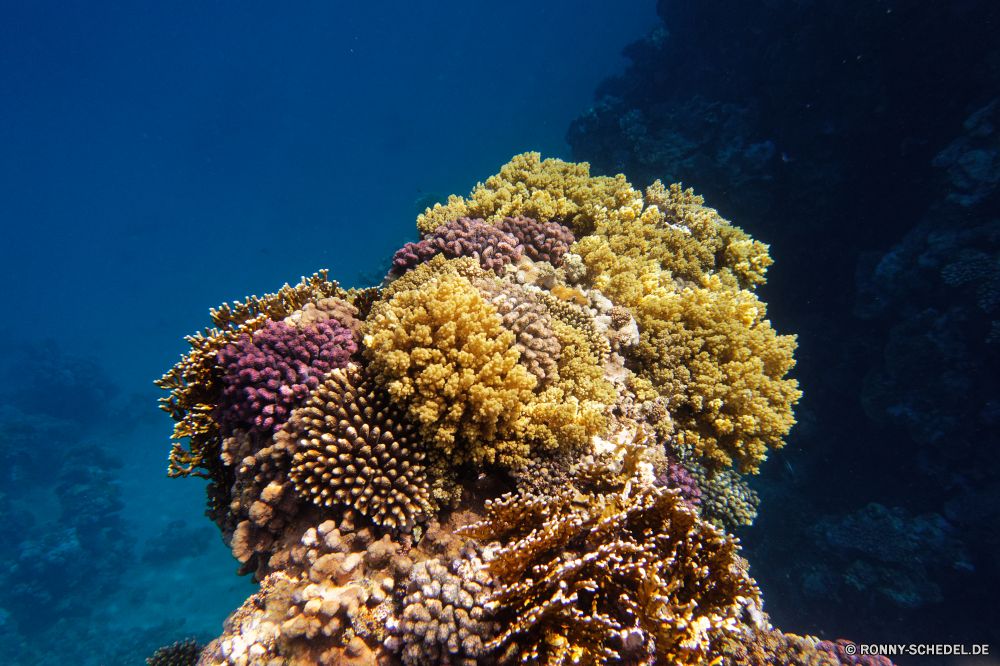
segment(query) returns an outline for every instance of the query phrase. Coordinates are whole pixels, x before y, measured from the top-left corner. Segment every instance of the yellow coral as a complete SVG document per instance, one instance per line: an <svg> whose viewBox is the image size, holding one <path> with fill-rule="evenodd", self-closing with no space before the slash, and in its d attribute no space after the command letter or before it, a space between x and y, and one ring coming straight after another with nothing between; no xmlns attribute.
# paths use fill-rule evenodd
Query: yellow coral
<svg viewBox="0 0 1000 666"><path fill-rule="evenodd" d="M765 318L765 306L748 290L725 290L718 275L706 278L703 287L688 286L645 298L635 310L642 336L638 351L645 373L665 396L670 396L679 442L719 469L737 463L741 473L756 473L769 448L782 447L782 440L795 422L791 409L801 396L796 381L784 377L794 365L795 336L777 335Z"/></svg>
<svg viewBox="0 0 1000 666"><path fill-rule="evenodd" d="M383 306L377 307L369 319L365 335L366 354L379 381L395 400L407 404L410 416L420 425L421 434L443 455L449 457L451 463L493 461L497 452L496 442L511 430L521 413L522 406L532 399L536 380L518 361L519 354L514 346L514 334L504 328L495 310L466 279L454 273L444 272L426 281L420 288L400 290ZM456 438L461 438L467 446L456 446Z"/></svg>
<svg viewBox="0 0 1000 666"><path fill-rule="evenodd" d="M429 233L438 226L463 216L483 219L494 225L506 216L524 215L539 220L558 220L571 229L579 237L592 231L608 210L636 204L641 208L641 196L627 182L623 175L612 177L590 177L588 162L573 163L551 158L542 161L539 153L532 152L518 155L500 169L500 173L479 184L467 199L452 194L445 205L437 204L420 215L417 220L417 228L422 233Z"/></svg>

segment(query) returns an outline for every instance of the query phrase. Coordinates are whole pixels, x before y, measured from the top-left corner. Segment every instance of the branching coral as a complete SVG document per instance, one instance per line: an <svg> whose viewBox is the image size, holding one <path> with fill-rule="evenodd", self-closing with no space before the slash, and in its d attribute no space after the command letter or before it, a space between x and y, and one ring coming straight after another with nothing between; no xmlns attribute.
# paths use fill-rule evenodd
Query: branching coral
<svg viewBox="0 0 1000 666"><path fill-rule="evenodd" d="M709 631L735 632L742 626L766 622L760 612L759 592L746 570L735 541L703 521L672 491L651 486L632 487L630 482L623 493L575 498L571 490L553 498L512 495L486 505L486 519L461 531L477 538L502 542L490 551L489 571L501 584L494 598L507 628L486 647L494 652L515 644L523 663L616 662L626 656L645 660L655 655L660 663L699 663L710 651Z"/></svg>
<svg viewBox="0 0 1000 666"><path fill-rule="evenodd" d="M399 273L403 272L429 260L434 256L442 254L447 258L471 257L476 259L484 269L490 270L499 275L506 264L519 261L523 247L516 236L503 229L489 224L480 219L471 219L467 217L461 217L437 227L429 237L416 243L408 243L396 253L393 259L393 270Z"/></svg>
<svg viewBox="0 0 1000 666"><path fill-rule="evenodd" d="M679 444L718 469L737 464L741 473L757 471L769 448L778 448L794 423L792 408L801 395L794 380L784 378L794 364L795 337L777 336L764 316L766 307L750 292L725 290L716 276L706 279L704 288L684 287L646 298L636 312L643 338L637 352L644 371L664 396L670 396Z"/></svg>
<svg viewBox="0 0 1000 666"><path fill-rule="evenodd" d="M436 204L417 217L417 228L422 234L430 233L439 225L463 216L482 218L492 224L497 224L505 217L523 215L541 221L560 220L579 237L593 230L598 220L604 217L607 209L614 209L636 199L641 203L641 197L629 185L623 175L612 177L590 177L588 163L572 163L550 158L542 161L539 153L525 153L515 157L495 175L478 185L467 199L452 194L445 205Z"/></svg>
<svg viewBox="0 0 1000 666"><path fill-rule="evenodd" d="M420 425L421 435L454 464L494 459L501 440L508 434L520 415L522 406L531 401L536 380L519 362L514 333L504 328L496 311L467 280L454 273L444 273L425 282L421 288L398 291L368 323L365 352L380 384L386 388L393 399L407 405L410 417ZM460 439L468 446L456 446L456 439Z"/></svg>
<svg viewBox="0 0 1000 666"><path fill-rule="evenodd" d="M300 495L321 506L339 505L352 507L373 519L376 524L409 531L424 514L428 497L428 485L413 427L408 423L402 410L390 404L385 392L375 388L365 372L351 365L343 370L334 370L310 396L305 406L294 413L286 428L296 449L289 475Z"/></svg>
<svg viewBox="0 0 1000 666"><path fill-rule="evenodd" d="M228 345L217 353L217 361L223 373L222 380L226 386L211 417L220 424L223 436L230 436L236 428L245 427L254 433L270 434L286 421L291 410L300 405L310 391L316 388L324 375L333 368L343 367L357 350L352 333L333 318L301 326L265 320L264 327L250 335L241 333L235 344Z"/></svg>
<svg viewBox="0 0 1000 666"><path fill-rule="evenodd" d="M169 477L200 475L212 480L213 505L222 506L228 503L228 488L232 474L224 469L219 458L221 439L219 425L211 416L216 408L224 387L217 365L216 355L222 349L238 340L241 334L251 334L263 327L266 320L280 320L306 304L342 293L336 282L328 281L325 269L291 287L287 284L275 294L249 298L244 302L223 305L210 313L217 327L185 338L193 349L155 384L172 393L169 397L160 399L161 406L176 422L172 439L190 439L188 450L176 442L170 455Z"/></svg>
<svg viewBox="0 0 1000 666"><path fill-rule="evenodd" d="M516 217L505 217L496 224L497 228L514 236L523 247L525 254L533 260L548 262L554 267L562 266L563 256L575 240L573 233L566 227L555 221L542 222L520 215Z"/></svg>

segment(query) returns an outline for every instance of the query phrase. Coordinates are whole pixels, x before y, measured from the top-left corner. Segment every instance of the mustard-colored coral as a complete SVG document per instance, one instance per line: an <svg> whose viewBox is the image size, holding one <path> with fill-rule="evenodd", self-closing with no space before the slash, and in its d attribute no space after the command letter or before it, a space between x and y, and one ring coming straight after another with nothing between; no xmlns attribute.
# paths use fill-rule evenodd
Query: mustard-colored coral
<svg viewBox="0 0 1000 666"><path fill-rule="evenodd" d="M642 335L638 351L644 374L651 379L665 397L669 395L679 443L718 469L736 463L741 473L756 473L769 448L779 448L794 422L792 408L801 395L796 381L784 377L794 365L795 336L777 335L765 318L765 306L750 291L725 289L717 275L709 277L702 287L685 286L648 295L635 310Z"/></svg>
<svg viewBox="0 0 1000 666"><path fill-rule="evenodd" d="M594 436L603 432L607 426L605 409L614 403L617 396L613 386L605 379L599 350L594 349L587 335L558 320L553 320L552 327L563 349L558 363L558 380L523 408L524 417L518 425L519 438L532 441L541 448L553 450L578 450Z"/></svg>
<svg viewBox="0 0 1000 666"><path fill-rule="evenodd" d="M612 177L590 177L588 162L574 163L550 158L542 161L539 153L531 152L516 156L495 175L478 185L467 199L452 194L445 205L437 204L417 217L417 228L422 234L430 233L438 226L461 217L483 218L492 225L507 217L522 215L542 221L557 220L572 230L577 237L591 232L608 209L616 209L638 198L641 207L641 197L627 182L623 175Z"/></svg>
<svg viewBox="0 0 1000 666"><path fill-rule="evenodd" d="M420 425L421 434L451 463L492 461L521 414L522 406L531 401L536 380L518 361L519 355L514 345L514 334L503 327L494 307L464 278L454 273L443 272L427 281L419 288L399 291L382 307L376 307L366 329L365 352L379 383L386 387L393 399L406 404L411 418Z"/></svg>

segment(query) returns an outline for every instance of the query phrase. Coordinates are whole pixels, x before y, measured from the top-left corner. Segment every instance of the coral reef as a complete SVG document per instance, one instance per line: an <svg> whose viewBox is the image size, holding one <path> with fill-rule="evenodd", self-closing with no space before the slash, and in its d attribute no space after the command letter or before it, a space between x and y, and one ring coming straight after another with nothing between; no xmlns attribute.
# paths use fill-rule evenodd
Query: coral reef
<svg viewBox="0 0 1000 666"><path fill-rule="evenodd" d="M467 280L456 274L445 273L428 281L422 288L398 292L386 303L387 307L367 323L364 351L378 382L386 388L393 399L406 404L409 416L419 425L421 434L442 454L455 460L480 463L485 459L492 461L519 417L523 405L531 401L536 380L520 363L514 333L505 329L496 311ZM459 438L466 446L457 446Z"/></svg>
<svg viewBox="0 0 1000 666"><path fill-rule="evenodd" d="M493 600L494 582L486 566L475 552L466 552L451 562L451 570L437 559L424 560L413 567L402 604L401 619L390 623L388 629L392 637L386 640L386 647L395 652L401 652L403 662L409 666L434 666L455 660L459 663L476 663L477 658L487 656L487 646L499 631L499 624L492 620L497 605Z"/></svg>
<svg viewBox="0 0 1000 666"><path fill-rule="evenodd" d="M523 248L526 255L533 261L544 261L557 268L563 264L563 256L576 240L571 230L555 221L543 222L520 215L514 218L505 217L496 224L497 228L514 236Z"/></svg>
<svg viewBox="0 0 1000 666"><path fill-rule="evenodd" d="M590 177L589 164L567 162L550 158L543 161L539 153L525 153L515 157L495 175L478 185L468 198L451 195L445 205L436 204L417 217L417 228L422 234L430 233L440 224L464 216L481 218L493 225L497 224L505 217L514 217L520 215L540 221L559 220L578 237L591 232L605 209L617 208L632 190L623 176L609 177Z"/></svg>
<svg viewBox="0 0 1000 666"><path fill-rule="evenodd" d="M152 657L146 660L146 666L195 666L201 653L202 648L195 639L186 639L157 650Z"/></svg>
<svg viewBox="0 0 1000 666"><path fill-rule="evenodd" d="M417 243L409 243L396 253L393 260L393 270L401 273L429 260L434 256L442 254L447 258L471 257L477 260L483 268L499 275L507 264L518 261L524 248L516 237L503 228L489 224L480 219L471 219L467 217L461 217L437 227L431 235ZM546 229L537 231L539 245L546 248L546 241L551 248L552 242L545 238ZM529 236L530 240L535 241L535 236Z"/></svg>
<svg viewBox="0 0 1000 666"><path fill-rule="evenodd" d="M775 335L755 294L770 261L766 248L720 217L689 190L656 184L643 195L622 178L590 177L587 164L571 164L529 153L516 157L470 195L427 210L417 221L426 238L397 252L393 269L379 288L343 293L321 275L276 295L212 313L220 328L190 340L194 349L159 384L173 393L165 405L178 422L174 437L191 437L190 450L175 446L172 474L199 473L212 479L210 513L245 573L261 582L261 589L232 614L200 660L206 666L437 664L736 663L750 653L764 661L803 653L821 664L832 652L773 631L737 541L723 531L751 523L758 500L739 475L755 471L789 431L798 390L788 374L795 338ZM308 356L291 354L295 342L321 334L340 351L316 365L322 343ZM262 368L283 363L282 371L263 377Z"/></svg>
<svg viewBox="0 0 1000 666"><path fill-rule="evenodd" d="M295 325L265 320L263 327L251 335L241 334L235 343L218 350L217 359L225 386L212 417L219 425L223 437L229 436L238 428L248 428L251 433L268 435L283 425L292 409L300 405L308 394L317 387L321 378L333 368L344 367L357 349L353 334L336 320L329 319ZM315 307L307 316L314 317Z"/></svg>
<svg viewBox="0 0 1000 666"><path fill-rule="evenodd" d="M385 392L374 388L364 371L351 366L329 373L324 383L312 392L304 407L294 413L287 427L289 441L293 442L296 450L289 475L298 493L318 505L330 506L335 504L349 506L372 518L376 524L408 530L423 516L428 496L426 473L421 462L423 458L413 428L407 421L402 409L391 404Z"/></svg>

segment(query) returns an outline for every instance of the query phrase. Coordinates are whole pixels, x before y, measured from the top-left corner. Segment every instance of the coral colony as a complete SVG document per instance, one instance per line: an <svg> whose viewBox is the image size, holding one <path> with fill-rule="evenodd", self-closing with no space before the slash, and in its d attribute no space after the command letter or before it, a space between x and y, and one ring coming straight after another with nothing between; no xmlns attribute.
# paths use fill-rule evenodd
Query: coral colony
<svg viewBox="0 0 1000 666"><path fill-rule="evenodd" d="M789 432L800 391L787 374L794 364L795 337L775 333L755 292L770 264L768 248L725 220L690 190L654 183L643 195L623 177L590 177L588 166L526 154L516 157L466 198L453 196L418 217L421 240L400 249L381 288L344 291L323 272L273 293L211 311L215 327L187 339L193 349L157 383L172 394L162 402L177 424L169 475L208 478L209 512L245 573L260 581L260 589L226 620L223 633L196 657L204 665L407 664L627 664L876 663L874 658L848 656L844 644L785 634L770 625L759 590L730 530L753 521L758 501L742 477L754 473Z"/></svg>

